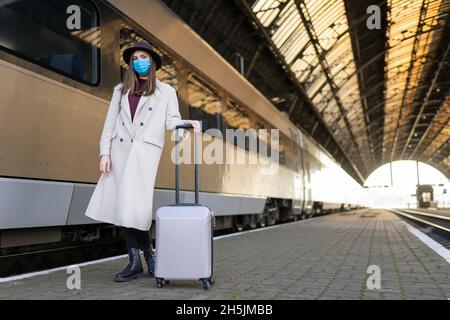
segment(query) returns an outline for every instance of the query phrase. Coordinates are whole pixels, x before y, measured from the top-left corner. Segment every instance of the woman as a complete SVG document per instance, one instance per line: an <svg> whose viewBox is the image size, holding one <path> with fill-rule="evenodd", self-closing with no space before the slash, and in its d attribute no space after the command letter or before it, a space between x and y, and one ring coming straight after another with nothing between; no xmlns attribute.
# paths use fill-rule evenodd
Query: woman
<svg viewBox="0 0 450 320"><path fill-rule="evenodd" d="M157 79L155 73L161 66L161 58L153 49L151 45L145 42L136 42L133 47L124 50L123 59L129 66L124 81L115 87L106 117L100 141L100 167L101 175L86 210L85 215L98 221L114 224L123 228L128 250L130 262L114 279L119 282L128 281L143 276L143 270L139 252L139 248L143 250L150 278L154 276L154 259L152 253L149 231L152 221L153 192L157 170L165 138L165 130L174 130L176 125L192 123L195 133L200 132L200 122L193 120L181 120L176 92L173 87Z"/></svg>

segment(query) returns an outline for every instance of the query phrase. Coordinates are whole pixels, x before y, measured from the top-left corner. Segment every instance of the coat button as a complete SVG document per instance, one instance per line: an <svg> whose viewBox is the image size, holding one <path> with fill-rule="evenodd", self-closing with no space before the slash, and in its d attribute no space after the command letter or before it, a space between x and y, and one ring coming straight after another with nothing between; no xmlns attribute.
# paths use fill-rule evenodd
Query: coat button
<svg viewBox="0 0 450 320"><path fill-rule="evenodd" d="M139 124L142 126L145 124L142 122Z"/></svg>
<svg viewBox="0 0 450 320"><path fill-rule="evenodd" d="M149 111L153 110L152 109L152 107L149 107Z"/></svg>
<svg viewBox="0 0 450 320"><path fill-rule="evenodd" d="M133 141L133 139L131 139L131 144Z"/></svg>
<svg viewBox="0 0 450 320"><path fill-rule="evenodd" d="M122 122L123 127L124 126L124 122Z"/></svg>
<svg viewBox="0 0 450 320"><path fill-rule="evenodd" d="M123 142L123 138L120 138L120 142Z"/></svg>

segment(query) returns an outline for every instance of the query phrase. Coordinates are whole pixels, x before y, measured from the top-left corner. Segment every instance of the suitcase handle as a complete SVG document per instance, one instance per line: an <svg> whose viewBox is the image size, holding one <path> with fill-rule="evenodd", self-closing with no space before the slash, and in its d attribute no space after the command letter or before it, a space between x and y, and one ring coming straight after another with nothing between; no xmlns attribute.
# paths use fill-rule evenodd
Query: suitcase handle
<svg viewBox="0 0 450 320"><path fill-rule="evenodd" d="M176 139L175 144L175 151L176 155L175 156L175 188L176 186L175 203L180 205L179 196L180 191L179 180L180 180L179 173L179 165L178 148L179 138L177 129L187 129L194 128L192 124L187 124L177 125L175 128ZM195 204L198 205L199 203L198 179L198 173L197 152L197 137L198 133L194 133L194 169L195 183L194 181L195 189Z"/></svg>

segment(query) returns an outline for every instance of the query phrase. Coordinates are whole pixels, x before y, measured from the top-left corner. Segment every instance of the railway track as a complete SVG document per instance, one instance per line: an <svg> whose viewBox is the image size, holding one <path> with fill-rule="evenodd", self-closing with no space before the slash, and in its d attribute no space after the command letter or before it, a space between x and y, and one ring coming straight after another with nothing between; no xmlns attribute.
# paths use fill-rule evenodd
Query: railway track
<svg viewBox="0 0 450 320"><path fill-rule="evenodd" d="M0 256L0 278L31 272L39 271L47 269L60 267L72 264L105 258L126 253L126 248L125 243L122 239L110 241L101 241L94 243L90 243L78 245L72 245L55 248L26 252L2 256Z"/></svg>
<svg viewBox="0 0 450 320"><path fill-rule="evenodd" d="M450 249L450 215L443 214L438 211L434 213L427 211L427 212L418 210L404 209L391 209L390 211L413 223L417 227L423 232L441 244L448 249Z"/></svg>

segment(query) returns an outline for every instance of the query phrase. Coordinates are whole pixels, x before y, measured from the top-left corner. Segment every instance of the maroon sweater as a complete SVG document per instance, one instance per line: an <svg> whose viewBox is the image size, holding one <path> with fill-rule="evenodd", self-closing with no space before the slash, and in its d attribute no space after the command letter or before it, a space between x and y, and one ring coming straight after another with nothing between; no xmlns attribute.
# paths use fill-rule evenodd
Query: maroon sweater
<svg viewBox="0 0 450 320"><path fill-rule="evenodd" d="M139 78L138 79L138 91L137 89L138 94L132 94L130 93L128 97L129 101L131 116L133 122L134 115L136 111L137 107L139 101L141 96L141 95L138 93L143 91L143 88L147 80Z"/></svg>

